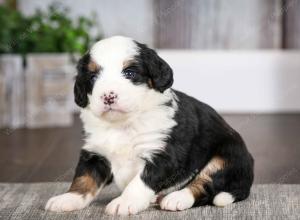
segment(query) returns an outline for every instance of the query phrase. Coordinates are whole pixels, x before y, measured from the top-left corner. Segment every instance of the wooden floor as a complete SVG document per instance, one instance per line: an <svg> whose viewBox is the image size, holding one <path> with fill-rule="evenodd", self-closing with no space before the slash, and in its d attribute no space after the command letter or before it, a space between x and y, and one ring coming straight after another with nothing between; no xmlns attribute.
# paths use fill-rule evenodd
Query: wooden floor
<svg viewBox="0 0 300 220"><path fill-rule="evenodd" d="M30 182L53 181L62 181L71 180L74 173L74 169L78 159L80 148L83 144L81 123L76 115L74 126L67 128L54 128L30 130L28 129L10 130L8 129L0 130L0 182ZM293 114L291 115L224 115L225 119L237 130L241 133L255 159L255 183L300 183L300 114Z"/></svg>

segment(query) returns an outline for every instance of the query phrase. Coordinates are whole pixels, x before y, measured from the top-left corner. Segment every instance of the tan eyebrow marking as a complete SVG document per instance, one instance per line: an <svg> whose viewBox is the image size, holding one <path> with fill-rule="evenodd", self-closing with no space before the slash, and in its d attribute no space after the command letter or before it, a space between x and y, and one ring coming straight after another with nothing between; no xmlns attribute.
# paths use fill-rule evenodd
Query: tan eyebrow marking
<svg viewBox="0 0 300 220"><path fill-rule="evenodd" d="M153 88L153 83L151 79L149 79L148 82L148 86L151 88Z"/></svg>
<svg viewBox="0 0 300 220"><path fill-rule="evenodd" d="M135 63L136 62L132 59L127 60L123 61L123 69L125 69Z"/></svg>
<svg viewBox="0 0 300 220"><path fill-rule="evenodd" d="M87 66L88 70L91 72L98 72L101 68L95 61L91 60L90 61Z"/></svg>

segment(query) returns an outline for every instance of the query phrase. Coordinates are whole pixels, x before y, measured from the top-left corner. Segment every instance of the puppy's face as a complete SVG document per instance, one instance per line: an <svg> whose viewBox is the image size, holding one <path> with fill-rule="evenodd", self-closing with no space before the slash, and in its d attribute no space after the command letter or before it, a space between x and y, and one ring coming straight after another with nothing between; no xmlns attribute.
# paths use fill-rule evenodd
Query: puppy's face
<svg viewBox="0 0 300 220"><path fill-rule="evenodd" d="M144 100L147 95L154 92L158 95L161 94L173 84L173 74L171 69L168 64L157 55L155 51L142 44L136 42L131 39L117 36L102 40L96 43L87 54L82 57L79 62L77 68L78 72L76 79L74 90L75 97L75 101L81 108L89 108L95 116L103 118L110 121L116 121L125 119L133 113L142 109L145 104Z"/></svg>

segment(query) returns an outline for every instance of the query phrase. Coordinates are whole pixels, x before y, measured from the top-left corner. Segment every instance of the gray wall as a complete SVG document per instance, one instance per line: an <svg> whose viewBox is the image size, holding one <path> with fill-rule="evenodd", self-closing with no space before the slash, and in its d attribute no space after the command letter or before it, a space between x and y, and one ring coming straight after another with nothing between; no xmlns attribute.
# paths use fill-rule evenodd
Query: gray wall
<svg viewBox="0 0 300 220"><path fill-rule="evenodd" d="M130 0L126 1L118 0L86 0L82 1L78 0L18 0L19 7L25 14L30 14L37 8L45 9L51 2L60 2L70 8L73 17L80 15L91 16L93 11L97 14L97 18L105 37L115 35L125 35L159 48L179 48L202 49L257 49L300 48L300 0Z"/></svg>
<svg viewBox="0 0 300 220"><path fill-rule="evenodd" d="M283 6L286 13L283 14L283 20L284 34L283 47L289 49L300 49L300 0L286 0L284 5Z"/></svg>
<svg viewBox="0 0 300 220"><path fill-rule="evenodd" d="M213 49L219 49L228 48L232 49L241 48L245 49L262 48L279 48L281 43L281 16L273 16L280 8L280 0L250 0L252 1L230 0L223 1L217 0L178 0L176 8L167 16L160 16L157 27L157 43L159 47L182 48ZM159 11L167 11L171 4L176 4L171 0L164 0L162 1L157 1Z"/></svg>

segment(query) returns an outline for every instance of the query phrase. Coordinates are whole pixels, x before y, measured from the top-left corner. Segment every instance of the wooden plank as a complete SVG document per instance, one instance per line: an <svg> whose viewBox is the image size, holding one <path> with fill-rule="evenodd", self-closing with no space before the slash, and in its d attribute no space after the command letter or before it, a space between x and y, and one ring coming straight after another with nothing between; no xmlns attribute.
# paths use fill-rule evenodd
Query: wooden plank
<svg viewBox="0 0 300 220"><path fill-rule="evenodd" d="M3 72L1 65L2 67L2 59L0 59L1 64L0 65L0 128L6 127L7 126L8 118L8 113L6 99L6 90L7 92L6 85L6 79L4 71Z"/></svg>
<svg viewBox="0 0 300 220"><path fill-rule="evenodd" d="M26 116L27 121L26 125L31 128L55 126L66 126L71 125L72 121L73 101L73 94L72 92L74 83L73 78L76 72L72 63L70 63L70 58L68 54L32 54L27 56L26 82L27 96L27 106L26 110L27 118Z"/></svg>
<svg viewBox="0 0 300 220"><path fill-rule="evenodd" d="M155 14L156 46L160 48L181 48L204 49L246 49L269 48L280 48L281 44L281 15L280 11L281 5L281 0L253 0L249 1L245 0L229 0L225 1L213 0L179 0L175 1L171 0L155 0L156 16Z"/></svg>
<svg viewBox="0 0 300 220"><path fill-rule="evenodd" d="M22 57L18 55L2 55L0 58L0 115L1 113L0 120L0 127L7 126L11 128L16 128L23 127L25 123L25 95L24 80L25 80L23 68Z"/></svg>
<svg viewBox="0 0 300 220"><path fill-rule="evenodd" d="M284 0L284 3L283 8L285 13L284 16L284 31L283 48L290 49L299 49L300 47L300 0Z"/></svg>

